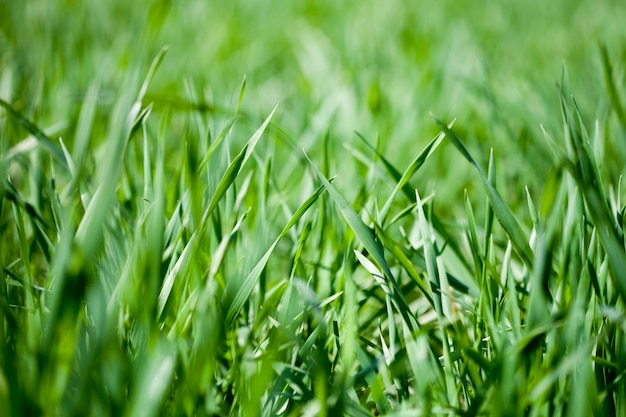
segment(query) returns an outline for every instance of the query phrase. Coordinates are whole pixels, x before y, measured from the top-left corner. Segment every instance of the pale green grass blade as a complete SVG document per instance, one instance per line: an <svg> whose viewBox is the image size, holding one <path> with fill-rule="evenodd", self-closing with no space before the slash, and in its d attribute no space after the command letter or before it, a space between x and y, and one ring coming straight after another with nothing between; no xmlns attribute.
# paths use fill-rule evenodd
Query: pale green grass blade
<svg viewBox="0 0 626 417"><path fill-rule="evenodd" d="M182 252L168 272L164 279L158 298L157 313L157 317L161 316L174 285L176 278L180 276L185 276L191 262L196 244L196 234L194 234L186 244Z"/></svg>
<svg viewBox="0 0 626 417"><path fill-rule="evenodd" d="M59 137L59 145L63 153L63 154L68 166L68 170L72 176L72 177L76 177L77 171L76 173L76 168L72 159L70 153L66 147L64 142L61 137L60 139Z"/></svg>
<svg viewBox="0 0 626 417"><path fill-rule="evenodd" d="M485 235L483 246L484 250L484 257L486 261L489 258L491 250L490 239L492 235L494 216L493 208L489 205L487 205L485 216L485 221L484 225ZM490 151L489 163L487 177L488 180L492 185L496 190L496 165L493 147Z"/></svg>
<svg viewBox="0 0 626 417"><path fill-rule="evenodd" d="M168 46L164 46L157 54L153 60L149 68L146 76L139 90L137 97L137 102L140 106L144 98L151 83L169 48Z"/></svg>
<svg viewBox="0 0 626 417"><path fill-rule="evenodd" d="M243 166L248 146L247 144L243 148L230 164L220 180L203 215L202 219L202 223L204 226L219 203L226 194L227 191L232 185L238 176Z"/></svg>
<svg viewBox="0 0 626 417"><path fill-rule="evenodd" d="M171 345L166 341L160 340L158 345L154 347L152 351L136 369L136 373L132 401L129 405L128 412L128 417L149 417L159 415L158 411L161 405L162 399L167 391L171 380L174 376L176 365L176 356L175 351Z"/></svg>
<svg viewBox="0 0 626 417"><path fill-rule="evenodd" d="M243 308L253 291L269 259L277 244L309 209L321 195L325 187L319 187L296 211L276 239L270 246L248 275L240 282L235 283L233 280L229 282L222 298L222 303L227 309L225 320L227 327L232 323Z"/></svg>
<svg viewBox="0 0 626 417"><path fill-rule="evenodd" d="M483 288L482 283L483 259L478 237L476 222L473 210L467 191L464 194L465 206L465 213L467 221L468 233L468 238L471 249L471 254L474 261L475 274L474 278L479 282L480 287Z"/></svg>
<svg viewBox="0 0 626 417"><path fill-rule="evenodd" d="M432 230L428 224L419 194L416 189L416 198L421 236L424 248L424 256L426 263L426 269L432 284L438 287L438 291L434 296L434 303L439 325L439 330L443 347L444 369L444 379L446 387L447 399L453 407L457 406L457 397L455 391L455 384L453 374L453 369L450 351L450 343L445 329L447 320L453 321L449 316L451 309L446 286L447 281L441 278L434 245L432 239Z"/></svg>
<svg viewBox="0 0 626 417"><path fill-rule="evenodd" d="M77 172L82 173L84 169L85 160L92 141L92 131L98 97L99 87L96 83L89 86L80 112L78 123L76 129L72 156L73 160L77 167Z"/></svg>
<svg viewBox="0 0 626 417"><path fill-rule="evenodd" d="M341 271L343 275L344 286L342 310L343 316L343 331L340 333L339 338L341 345L341 357L344 368L341 376L343 385L343 390L348 391L353 384L353 380L354 376L352 372L353 367L356 357L356 346L358 326L358 320L357 287L353 276L351 267L348 265L349 255L345 254L343 259L343 263Z"/></svg>
<svg viewBox="0 0 626 417"><path fill-rule="evenodd" d="M441 133L434 138L410 164L396 185L394 189L388 198L380 212L381 224L384 224L394 199L398 192L406 186L410 180L424 164L432 153L437 149L445 137L445 133ZM450 129L453 125L454 121L449 124Z"/></svg>
<svg viewBox="0 0 626 417"><path fill-rule="evenodd" d="M399 184L402 178L402 175L385 156L380 153L375 147L370 144L364 136L357 132L355 132L358 138L362 140L375 154L375 155L383 164L388 173L395 184ZM408 182L411 178L406 178L406 183L401 187L402 193L407 201L414 205L414 190ZM433 215L432 222L437 232L444 236L449 234L443 224L437 217ZM455 240L449 240L448 245L454 252L458 254L462 253L461 249ZM371 165L371 161L366 156L360 156L364 164ZM436 142L436 138L432 141ZM469 264L465 266L469 268Z"/></svg>
<svg viewBox="0 0 626 417"><path fill-rule="evenodd" d="M240 112L243 101L245 95L247 84L247 76L244 75L241 86L240 91L240 92L237 104L236 111L237 115Z"/></svg>
<svg viewBox="0 0 626 417"><path fill-rule="evenodd" d="M415 265L403 251L402 246L398 243L394 242L386 232L377 227L376 228L377 236L379 237L384 246L396 259L405 270L409 276L413 279L428 301L434 308L434 303L432 295L432 291L430 287L429 282L425 283L418 272Z"/></svg>

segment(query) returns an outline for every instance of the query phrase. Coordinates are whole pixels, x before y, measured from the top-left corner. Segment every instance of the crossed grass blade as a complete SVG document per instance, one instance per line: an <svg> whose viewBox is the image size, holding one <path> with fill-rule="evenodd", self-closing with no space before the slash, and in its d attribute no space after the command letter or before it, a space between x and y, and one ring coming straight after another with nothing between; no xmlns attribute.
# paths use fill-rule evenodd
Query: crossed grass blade
<svg viewBox="0 0 626 417"><path fill-rule="evenodd" d="M594 155L590 148L580 113L574 102L574 111L567 102L562 86L561 91L561 105L565 136L572 151L572 160L567 160L565 166L573 177L581 191L592 222L595 227L601 242L608 255L611 274L623 299L626 299L626 278L623 273L626 269L626 258L623 243L623 232L614 216L610 211L598 165Z"/></svg>
<svg viewBox="0 0 626 417"><path fill-rule="evenodd" d="M316 176L322 183L337 206L340 210L345 220L377 264L382 270L384 276L390 283L393 290L393 300L396 307L403 319L411 329L415 329L417 325L415 318L409 307L395 278L384 256L383 250L379 243L375 240L369 228L365 225L360 217L336 188L323 175L313 163L305 153L305 155Z"/></svg>
<svg viewBox="0 0 626 417"><path fill-rule="evenodd" d="M51 155L64 169L69 170L69 165L61 148L51 139L34 123L22 115L11 106L7 101L0 99L0 104L7 112L11 117L27 130L30 134L34 136L37 140Z"/></svg>
<svg viewBox="0 0 626 417"><path fill-rule="evenodd" d="M227 327L234 322L235 319L241 311L252 293L273 251L278 243L311 207L324 191L324 187L320 186L314 192L296 211L277 237L251 271L242 282L230 281L227 285L226 289L222 298L222 305L227 308L225 323Z"/></svg>
<svg viewBox="0 0 626 417"><path fill-rule="evenodd" d="M423 150L409 166L403 174L375 147L371 145L367 139L359 132L355 132L358 138L362 140L374 153L376 157L381 161L391 179L396 185L393 192L388 199L384 207L390 210L391 206L391 201L398 195L399 190L405 198L412 206L414 203L414 189L409 182L413 176L417 173L441 142L445 135L437 135ZM437 232L444 236L448 236L449 234L444 225L434 213L428 213L432 216L431 220ZM455 254L459 255L462 253L461 248L454 239L450 239L446 242ZM379 216L381 220L381 226L388 227L395 222L400 214L397 214L392 220L385 224L383 215ZM371 163L366 157L354 151L356 157L360 160L367 164ZM469 268L463 256L459 256L465 266ZM388 215L389 211L382 210L381 214ZM455 122L453 121L450 126Z"/></svg>
<svg viewBox="0 0 626 417"><path fill-rule="evenodd" d="M246 164L274 114L278 107L278 103L262 124L252 136L236 157L235 157L222 177L210 201L202 219L202 229L206 228L206 223L217 206L237 177L242 169Z"/></svg>
<svg viewBox="0 0 626 417"><path fill-rule="evenodd" d="M496 217L511 240L514 247L524 263L530 268L532 268L534 256L527 240L520 225L510 209L491 182L473 158L456 133L445 124L433 116L436 123L444 132L449 140L462 155L466 159L475 167L479 174L481 180L488 195L490 203Z"/></svg>
<svg viewBox="0 0 626 417"><path fill-rule="evenodd" d="M422 151L411 163L407 168L398 182L382 208L380 214L381 224L384 224L394 199L398 192L402 190L406 192L405 188L408 184L411 178L415 175L428 159L435 151L444 139L445 134L441 133L430 142L426 146ZM449 124L450 129L453 127L454 121Z"/></svg>
<svg viewBox="0 0 626 417"><path fill-rule="evenodd" d="M431 306L434 307L434 303L431 286L424 282L417 269L417 267L411 259L405 254L404 249L400 243L394 242L392 238L383 230L376 226L377 237L378 236L384 246L396 259L415 283L426 298ZM425 265L421 265L423 268Z"/></svg>

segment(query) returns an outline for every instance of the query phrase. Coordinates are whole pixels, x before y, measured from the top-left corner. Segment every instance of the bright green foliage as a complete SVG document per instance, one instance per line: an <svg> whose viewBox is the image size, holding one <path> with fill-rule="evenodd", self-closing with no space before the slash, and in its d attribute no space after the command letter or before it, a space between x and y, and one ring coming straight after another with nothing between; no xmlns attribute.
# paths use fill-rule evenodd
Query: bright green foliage
<svg viewBox="0 0 626 417"><path fill-rule="evenodd" d="M626 171L626 46L623 35L626 3L615 1L459 1L419 2L383 1L108 1L31 0L0 2L0 416L276 416L626 416L626 251L622 178Z"/></svg>

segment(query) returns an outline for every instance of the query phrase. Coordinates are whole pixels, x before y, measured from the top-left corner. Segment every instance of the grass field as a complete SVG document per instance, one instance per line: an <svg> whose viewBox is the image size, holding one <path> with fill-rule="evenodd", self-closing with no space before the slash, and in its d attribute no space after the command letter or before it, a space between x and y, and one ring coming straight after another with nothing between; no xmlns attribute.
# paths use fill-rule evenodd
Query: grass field
<svg viewBox="0 0 626 417"><path fill-rule="evenodd" d="M626 251L622 178L626 170L626 2L609 0L384 2L380 1L120 1L0 1L0 416L274 416L626 416Z"/></svg>

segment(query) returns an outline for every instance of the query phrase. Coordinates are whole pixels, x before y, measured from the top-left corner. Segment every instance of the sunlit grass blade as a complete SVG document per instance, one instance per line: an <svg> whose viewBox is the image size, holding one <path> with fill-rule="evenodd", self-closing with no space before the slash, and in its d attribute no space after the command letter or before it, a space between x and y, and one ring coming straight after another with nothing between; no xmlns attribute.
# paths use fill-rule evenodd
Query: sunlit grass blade
<svg viewBox="0 0 626 417"><path fill-rule="evenodd" d="M401 190L403 190L410 180L424 164L430 155L438 148L439 144L443 141L445 134L441 133L432 140L412 162L403 174L385 203L380 213L381 223L384 224L393 201L397 193ZM453 125L454 121L449 124L450 129Z"/></svg>
<svg viewBox="0 0 626 417"><path fill-rule="evenodd" d="M344 218L350 227L380 268L393 289L393 297L399 312L409 327L414 330L416 324L415 319L389 266L384 256L383 250L379 243L375 240L369 228L365 225L360 217L339 192L322 174L309 159L310 164L314 172L325 188L341 212Z"/></svg>
<svg viewBox="0 0 626 417"><path fill-rule="evenodd" d="M195 233L187 243L179 257L169 270L163 281L162 287L159 293L158 298L157 315L160 316L163 312L166 303L174 286L174 282L178 276L187 274L186 273L192 258L196 244L197 236Z"/></svg>
<svg viewBox="0 0 626 417"><path fill-rule="evenodd" d="M561 105L565 134L572 151L574 160L569 162L566 167L574 178L582 192L592 221L596 227L597 232L610 260L609 267L622 297L626 297L626 279L621 272L626 270L626 257L624 256L623 233L619 228L615 219L609 208L598 166L588 144L588 140L584 136L584 128L577 109L576 113L579 117L575 119L573 112L567 102L561 88Z"/></svg>
<svg viewBox="0 0 626 417"><path fill-rule="evenodd" d="M137 103L141 104L147 92L149 86L153 79L167 52L169 48L168 46L163 46L152 61L145 78L141 86L137 95Z"/></svg>
<svg viewBox="0 0 626 417"><path fill-rule="evenodd" d="M369 142L361 133L355 132L358 138L366 144L375 154L376 158L380 160L384 166L388 174L397 186L401 181L406 183L393 194L397 196L397 192L401 190L404 197L410 204L414 204L414 190L409 183L411 178L409 175L411 170L407 170L407 175L403 181L403 176L393 164L373 146ZM433 217L431 220L437 232L444 236L448 235L447 229L434 213L432 213ZM425 161L421 157L427 158L432 152L430 153L422 154L415 160L416 164L409 167L414 166L418 171ZM456 240L449 240L448 245L455 253L459 254L462 252ZM424 153L431 145L435 148L439 146L438 136L425 148ZM370 164L370 161L363 155L362 159L365 164ZM454 124L451 121L450 125ZM389 223L393 224L393 221ZM389 225L385 225L387 228Z"/></svg>
<svg viewBox="0 0 626 417"><path fill-rule="evenodd" d="M384 231L377 227L376 227L377 234L384 246L396 259L400 263L407 273L415 282L430 304L434 307L433 295L430 286L424 282L422 278L416 269L416 265L411 261L403 251L401 245L393 241Z"/></svg>
<svg viewBox="0 0 626 417"><path fill-rule="evenodd" d="M452 362L450 356L450 346L447 334L445 329L447 320L453 321L450 315L451 309L449 295L447 291L447 281L440 276L438 263L434 245L432 239L432 231L427 221L422 202L416 189L416 194L418 217L422 242L424 249L424 256L426 263L426 269L432 284L438 288L438 292L434 294L434 304L437 315L443 348L444 366L445 364L444 377L446 388L447 398L452 406L457 406L457 398L455 392Z"/></svg>

